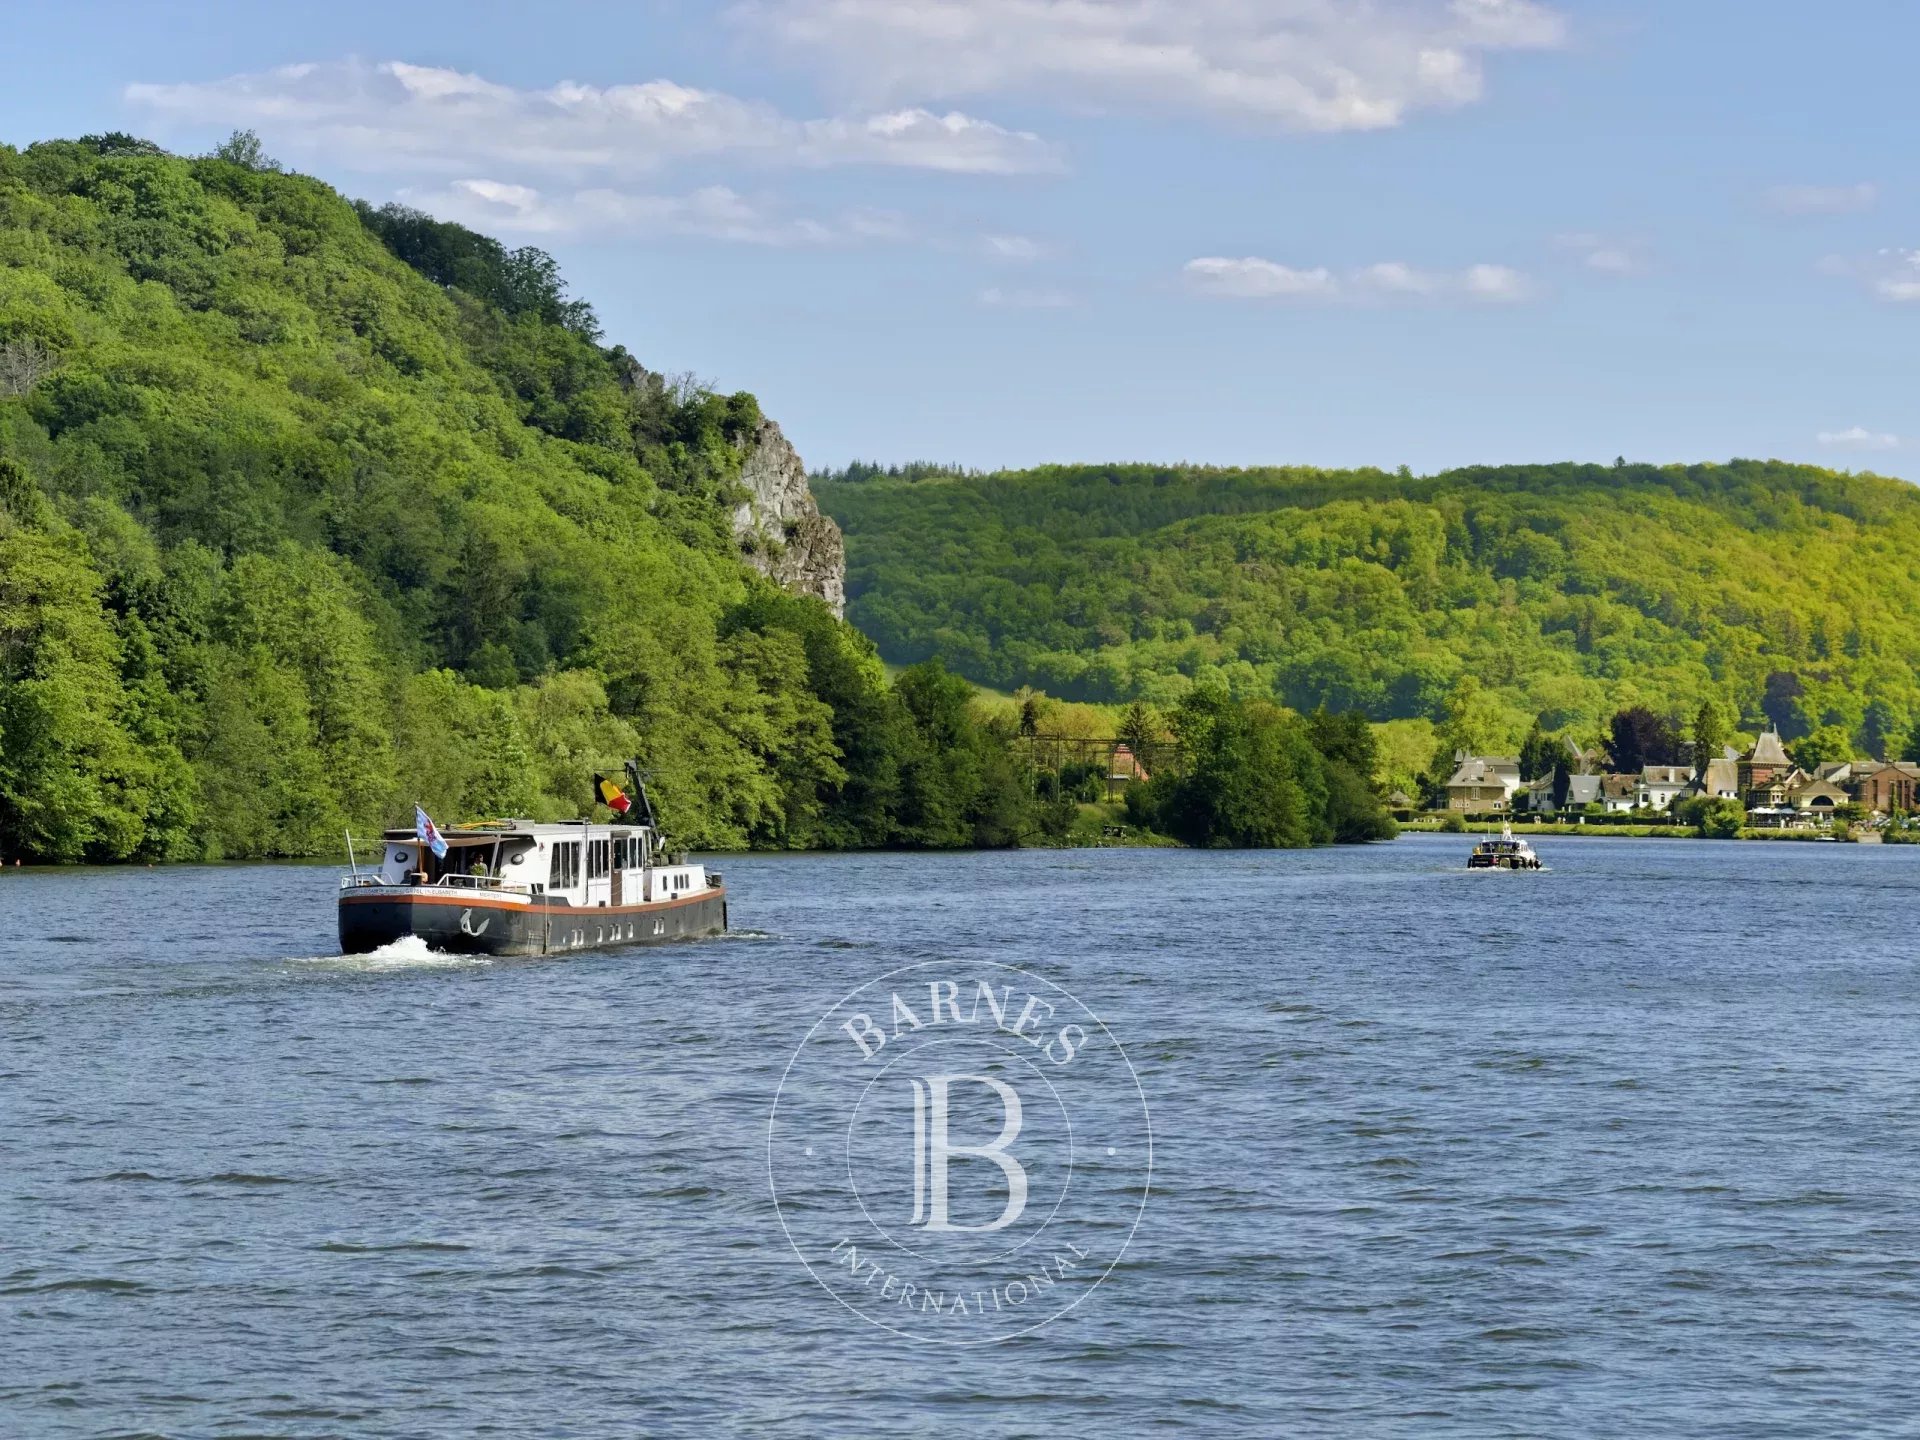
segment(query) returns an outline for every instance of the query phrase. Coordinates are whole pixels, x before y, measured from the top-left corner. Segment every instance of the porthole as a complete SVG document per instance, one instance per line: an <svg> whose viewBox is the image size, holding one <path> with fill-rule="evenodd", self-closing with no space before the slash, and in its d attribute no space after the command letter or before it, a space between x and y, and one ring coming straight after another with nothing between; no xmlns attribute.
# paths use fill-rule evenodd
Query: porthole
<svg viewBox="0 0 1920 1440"><path fill-rule="evenodd" d="M403 850L395 850L392 856L394 863L400 864L404 864L408 862L410 858L410 852Z"/></svg>

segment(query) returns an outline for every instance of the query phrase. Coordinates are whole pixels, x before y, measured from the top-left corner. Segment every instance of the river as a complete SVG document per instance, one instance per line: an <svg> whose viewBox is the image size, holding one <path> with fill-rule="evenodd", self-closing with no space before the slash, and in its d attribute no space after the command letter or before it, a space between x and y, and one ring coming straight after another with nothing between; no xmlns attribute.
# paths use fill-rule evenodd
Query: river
<svg viewBox="0 0 1920 1440"><path fill-rule="evenodd" d="M1411 836L1384 846L1303 853L1108 851L726 858L735 937L657 949L495 963L414 952L334 956L332 871L310 865L10 872L0 880L0 1433L25 1437L829 1435L1810 1436L1911 1434L1920 1406L1920 944L1920 848L1543 838L1543 874L1465 873L1466 836ZM1122 1046L1151 1119L1152 1179L1122 1255L1070 1311L1005 1342L955 1349L867 1323L801 1262L770 1183L768 1117L796 1049L839 999L883 972L930 961L964 976L1013 966L1070 993ZM1123 1124L1136 1098L1114 1087L1104 1123Z"/></svg>

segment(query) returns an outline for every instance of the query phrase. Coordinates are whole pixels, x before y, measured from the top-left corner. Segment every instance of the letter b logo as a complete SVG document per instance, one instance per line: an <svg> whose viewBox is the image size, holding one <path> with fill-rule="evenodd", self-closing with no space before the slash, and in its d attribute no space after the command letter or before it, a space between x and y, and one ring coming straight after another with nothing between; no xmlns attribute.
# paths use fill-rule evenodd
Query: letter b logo
<svg viewBox="0 0 1920 1440"><path fill-rule="evenodd" d="M996 1077L974 1074L942 1074L911 1080L914 1099L914 1199L911 1225L935 1232L982 1233L1001 1230L1016 1222L1025 1209L1027 1197L1027 1171L1008 1150L1022 1128L1023 1110L1017 1091ZM958 1156L992 1160L1006 1180L1007 1198L999 1216L986 1225L955 1224L949 1217L949 1159ZM1002 1124L998 1136L984 1145L954 1145L949 1134L949 1098L952 1085L962 1082L977 1084L993 1091L1002 1104Z"/></svg>

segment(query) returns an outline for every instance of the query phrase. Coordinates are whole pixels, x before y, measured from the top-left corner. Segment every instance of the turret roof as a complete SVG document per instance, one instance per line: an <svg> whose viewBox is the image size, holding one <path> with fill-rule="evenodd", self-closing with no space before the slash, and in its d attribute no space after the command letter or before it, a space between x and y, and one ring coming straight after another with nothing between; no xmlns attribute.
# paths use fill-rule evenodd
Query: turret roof
<svg viewBox="0 0 1920 1440"><path fill-rule="evenodd" d="M1784 766L1791 763L1776 729L1770 727L1757 738L1754 745L1742 759L1754 764Z"/></svg>

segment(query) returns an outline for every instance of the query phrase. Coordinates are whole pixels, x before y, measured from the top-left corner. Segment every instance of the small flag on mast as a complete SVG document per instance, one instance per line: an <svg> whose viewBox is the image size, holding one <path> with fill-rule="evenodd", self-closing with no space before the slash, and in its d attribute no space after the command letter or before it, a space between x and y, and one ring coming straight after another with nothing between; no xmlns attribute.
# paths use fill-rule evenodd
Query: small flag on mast
<svg viewBox="0 0 1920 1440"><path fill-rule="evenodd" d="M593 777L600 802L604 804L617 815L624 815L631 807L631 800L619 786L602 775L596 773Z"/></svg>
<svg viewBox="0 0 1920 1440"><path fill-rule="evenodd" d="M416 832L419 843L428 847L437 858L444 858L449 847L437 827L421 806L416 805Z"/></svg>

